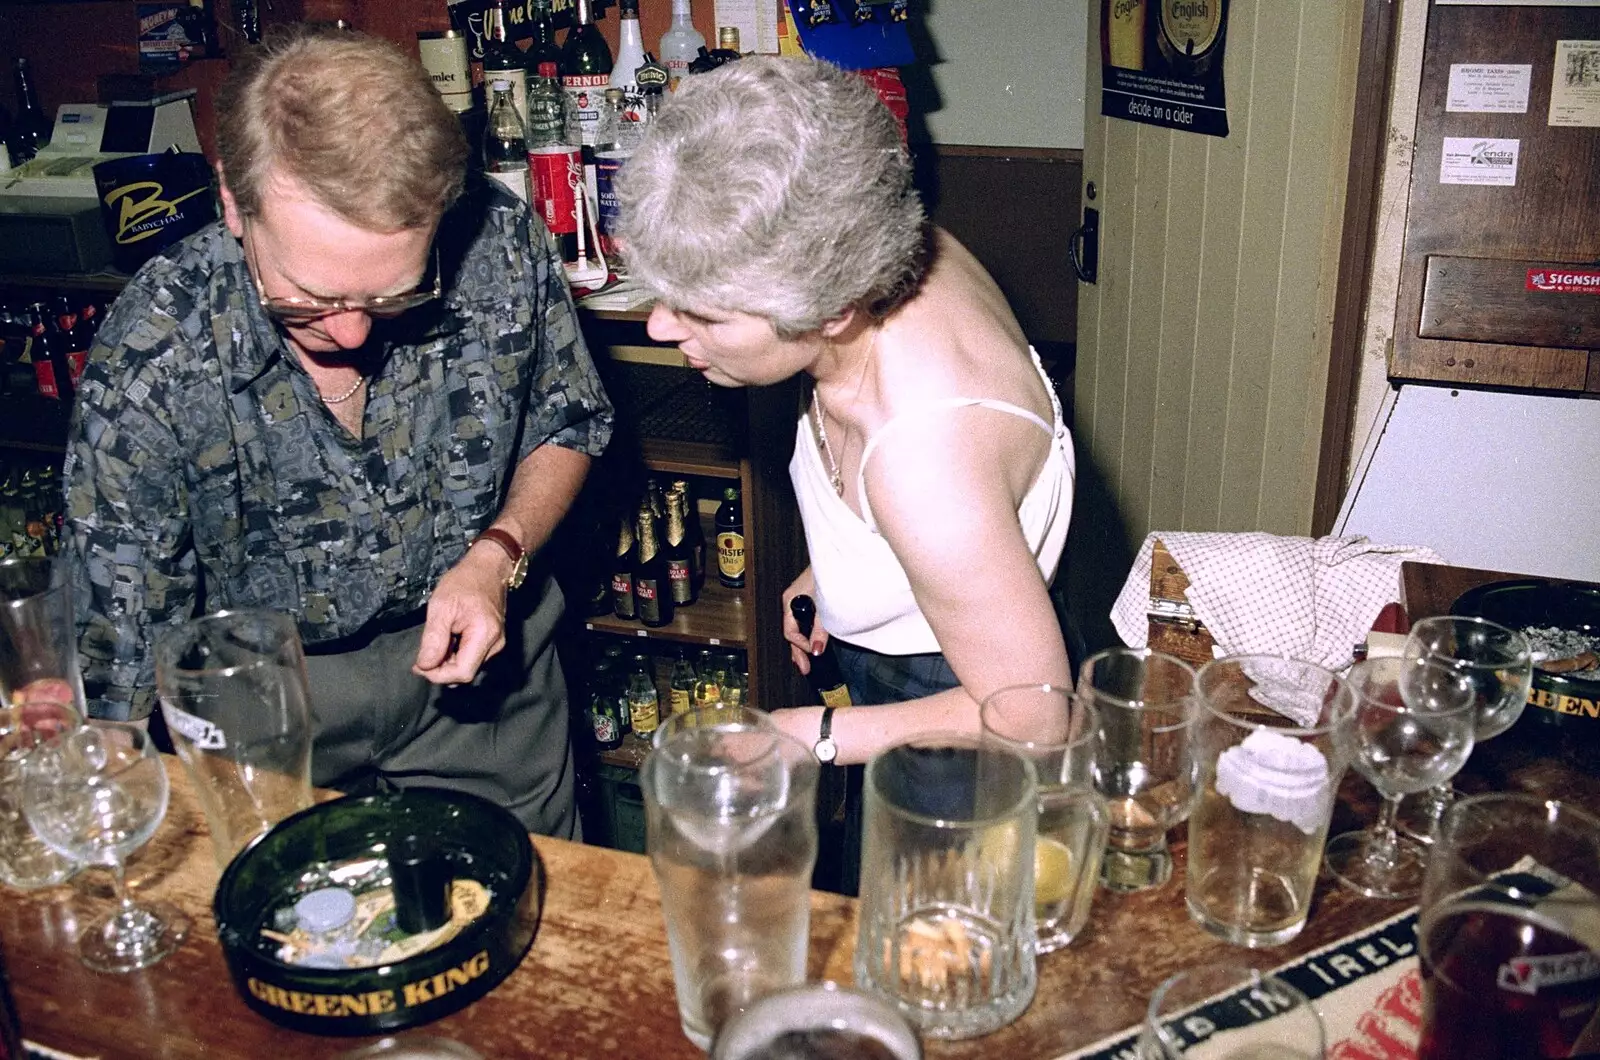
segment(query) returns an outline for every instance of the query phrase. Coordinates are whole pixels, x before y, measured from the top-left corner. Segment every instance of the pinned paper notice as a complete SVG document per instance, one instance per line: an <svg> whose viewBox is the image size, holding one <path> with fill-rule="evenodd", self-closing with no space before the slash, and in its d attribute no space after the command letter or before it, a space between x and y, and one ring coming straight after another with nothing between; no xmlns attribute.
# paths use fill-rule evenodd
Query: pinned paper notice
<svg viewBox="0 0 1600 1060"><path fill-rule="evenodd" d="M1548 122L1549 126L1568 126L1593 127L1600 126L1600 41L1557 40Z"/></svg>
<svg viewBox="0 0 1600 1060"><path fill-rule="evenodd" d="M1439 180L1443 184L1515 186L1521 140L1511 139L1460 137L1446 137L1443 141Z"/></svg>
<svg viewBox="0 0 1600 1060"><path fill-rule="evenodd" d="M1451 64L1446 109L1450 112L1473 113L1522 113L1527 112L1532 71L1532 64Z"/></svg>

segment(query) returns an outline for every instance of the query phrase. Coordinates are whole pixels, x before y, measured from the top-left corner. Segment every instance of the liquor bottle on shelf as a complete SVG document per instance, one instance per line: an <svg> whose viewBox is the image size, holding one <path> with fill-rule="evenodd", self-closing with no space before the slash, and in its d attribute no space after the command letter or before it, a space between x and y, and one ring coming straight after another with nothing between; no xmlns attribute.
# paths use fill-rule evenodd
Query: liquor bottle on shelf
<svg viewBox="0 0 1600 1060"><path fill-rule="evenodd" d="M575 123L577 130L576 138L569 131L569 139L583 145L585 166L591 165L600 108L613 66L612 56L608 45L595 24L593 0L576 0L576 19L563 44L560 70L564 89L567 94L569 123Z"/></svg>
<svg viewBox="0 0 1600 1060"><path fill-rule="evenodd" d="M30 305L31 353L39 394L44 397L59 400L69 407L76 396L70 364L66 349L66 340L44 303L38 302Z"/></svg>
<svg viewBox="0 0 1600 1060"><path fill-rule="evenodd" d="M681 492L684 499L686 542L690 554L693 589L694 594L697 599L704 583L707 567L707 543L694 494L688 479L679 479L673 481L673 487Z"/></svg>
<svg viewBox="0 0 1600 1060"><path fill-rule="evenodd" d="M627 721L622 712L626 699L619 699L617 692L618 679L611 662L603 658L595 664L591 673L590 698L589 710L595 744L598 749L607 750L620 746L628 730Z"/></svg>
<svg viewBox="0 0 1600 1060"><path fill-rule="evenodd" d="M616 260L616 247L613 236L620 214L620 204L616 195L614 182L629 153L621 141L624 118L625 93L622 89L613 87L605 90L596 136L595 165L597 212L596 218L602 253L610 262ZM647 494L658 520L662 518L663 512L659 505L659 489L652 478Z"/></svg>
<svg viewBox="0 0 1600 1060"><path fill-rule="evenodd" d="M53 122L41 109L28 60L19 56L14 62L14 78L19 110L12 127L8 144L13 164L20 165L34 157L39 149L49 144L52 138Z"/></svg>
<svg viewBox="0 0 1600 1060"><path fill-rule="evenodd" d="M662 62L667 66L669 90L676 90L678 84L688 72L688 68L706 44L705 38L692 24L691 0L672 0L672 23L668 30L661 38L659 48Z"/></svg>
<svg viewBox="0 0 1600 1060"><path fill-rule="evenodd" d="M673 602L676 607L690 606L696 602L698 594L693 577L693 568L686 530L686 499L681 489L675 484L666 494L667 526L664 553Z"/></svg>
<svg viewBox="0 0 1600 1060"><path fill-rule="evenodd" d="M692 693L693 706L695 710L713 708L721 702L721 683L719 678L715 653L709 649L704 649L699 652L696 670L696 679Z"/></svg>
<svg viewBox="0 0 1600 1060"><path fill-rule="evenodd" d="M526 203L530 200L529 183L529 157L523 120L513 100L513 88L511 82L498 77L490 81L491 99L483 148L484 168L487 175Z"/></svg>
<svg viewBox="0 0 1600 1060"><path fill-rule="evenodd" d="M511 86L513 103L520 118L525 121L528 115L527 104L527 73L526 58L510 40L503 0L496 0L485 14L486 21L483 45L483 73L485 84L491 85L498 80L504 80ZM493 124L493 100L490 96L490 123Z"/></svg>
<svg viewBox="0 0 1600 1060"><path fill-rule="evenodd" d="M834 647L830 640L820 653L811 652L807 680L818 701L829 706L844 708L853 704L840 668ZM799 594L791 600L790 609L799 627L801 635L809 639L814 628L816 613L815 601L809 595Z"/></svg>
<svg viewBox="0 0 1600 1060"><path fill-rule="evenodd" d="M730 656L722 680L722 702L729 707L741 707L747 705L748 677L735 659Z"/></svg>
<svg viewBox="0 0 1600 1060"><path fill-rule="evenodd" d="M555 238L564 262L575 262L578 256L577 230L580 219L577 195L582 179L582 161L577 143L569 140L566 113L566 96L561 86L556 62L544 60L529 83L528 94L529 113L527 127L531 204Z"/></svg>
<svg viewBox="0 0 1600 1060"><path fill-rule="evenodd" d="M626 93L637 94L639 90L636 80L636 71L646 61L639 19L639 0L619 0L619 48L609 76L609 87L621 89Z"/></svg>
<svg viewBox="0 0 1600 1060"><path fill-rule="evenodd" d="M743 57L740 48L740 32L737 26L720 26L718 33L718 47L710 52L711 58L719 65L738 60Z"/></svg>
<svg viewBox="0 0 1600 1060"><path fill-rule="evenodd" d="M645 655L635 655L628 675L627 694L632 731L641 738L648 740L659 724L660 710L659 694L655 686L650 659Z"/></svg>
<svg viewBox="0 0 1600 1060"><path fill-rule="evenodd" d="M612 563L611 588L614 614L619 618L632 619L637 616L637 608L634 579L637 551L635 543L633 521L625 514L621 519Z"/></svg>
<svg viewBox="0 0 1600 1060"><path fill-rule="evenodd" d="M561 49L556 40L556 31L552 10L552 0L533 0L531 9L530 42L525 54L526 68L532 76L538 75L544 62L555 63L558 69L561 59Z"/></svg>
<svg viewBox="0 0 1600 1060"><path fill-rule="evenodd" d="M670 624L675 613L666 561L661 549L653 510L647 502L642 503L638 515L638 555L633 578L638 618L647 627L657 628Z"/></svg>
<svg viewBox="0 0 1600 1060"><path fill-rule="evenodd" d="M676 654L669 680L669 697L670 711L672 715L687 713L693 708L694 692L697 676L695 669L689 658L687 649L680 647Z"/></svg>
<svg viewBox="0 0 1600 1060"><path fill-rule="evenodd" d="M75 387L82 375L85 366L92 335L88 330L79 326L79 313L72 308L71 300L65 294L54 298L53 308L57 329L67 357L72 381Z"/></svg>
<svg viewBox="0 0 1600 1060"><path fill-rule="evenodd" d="M742 507L739 488L730 486L723 490L723 500L716 513L715 522L717 537L718 576L721 584L729 588L742 588L745 583L746 559Z"/></svg>

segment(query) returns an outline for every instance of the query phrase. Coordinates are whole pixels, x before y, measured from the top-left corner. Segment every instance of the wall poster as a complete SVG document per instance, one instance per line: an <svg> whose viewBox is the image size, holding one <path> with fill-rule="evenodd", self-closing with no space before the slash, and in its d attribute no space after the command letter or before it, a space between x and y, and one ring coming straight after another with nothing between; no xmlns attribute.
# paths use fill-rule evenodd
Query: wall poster
<svg viewBox="0 0 1600 1060"><path fill-rule="evenodd" d="M1223 75L1228 0L1101 0L1102 115L1173 129L1223 137L1228 134Z"/></svg>

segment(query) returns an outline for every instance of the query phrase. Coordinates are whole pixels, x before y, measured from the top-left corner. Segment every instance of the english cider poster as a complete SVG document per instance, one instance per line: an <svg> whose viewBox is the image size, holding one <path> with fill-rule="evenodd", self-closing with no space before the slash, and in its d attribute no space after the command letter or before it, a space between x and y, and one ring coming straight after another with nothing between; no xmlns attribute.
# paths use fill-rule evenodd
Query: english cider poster
<svg viewBox="0 0 1600 1060"><path fill-rule="evenodd" d="M1228 0L1101 0L1102 115L1178 130L1221 137L1228 135L1223 76Z"/></svg>

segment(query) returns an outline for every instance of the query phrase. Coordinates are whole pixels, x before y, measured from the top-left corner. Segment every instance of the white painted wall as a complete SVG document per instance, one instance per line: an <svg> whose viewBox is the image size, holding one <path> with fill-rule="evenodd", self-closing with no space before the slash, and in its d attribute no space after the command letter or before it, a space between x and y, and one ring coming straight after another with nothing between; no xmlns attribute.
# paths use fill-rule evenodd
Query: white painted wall
<svg viewBox="0 0 1600 1060"><path fill-rule="evenodd" d="M1356 471L1335 533L1365 535L1378 543L1431 545L1451 564L1538 576L1600 581L1600 531L1595 527L1600 496L1600 402L1524 394L1461 390L1431 385L1406 385L1384 403Z"/></svg>
<svg viewBox="0 0 1600 1060"><path fill-rule="evenodd" d="M929 0L913 7L938 59L929 68L942 105L925 116L932 141L938 144L1081 149L1084 143L1084 93L1088 19L1087 4L1099 0Z"/></svg>

